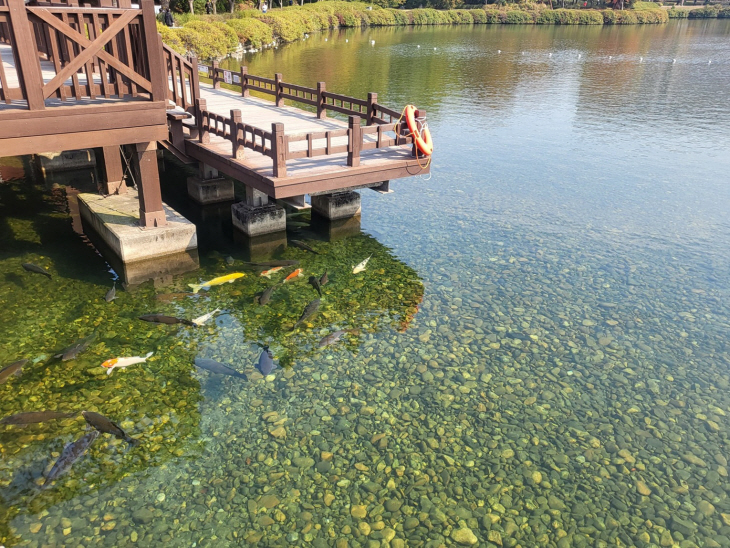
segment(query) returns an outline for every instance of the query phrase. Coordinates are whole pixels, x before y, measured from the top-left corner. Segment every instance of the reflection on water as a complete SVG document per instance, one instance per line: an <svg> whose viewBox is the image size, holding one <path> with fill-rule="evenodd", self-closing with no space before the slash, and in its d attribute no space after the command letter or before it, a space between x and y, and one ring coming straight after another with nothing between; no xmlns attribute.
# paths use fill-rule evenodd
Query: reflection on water
<svg viewBox="0 0 730 548"><path fill-rule="evenodd" d="M312 37L305 43L264 53L249 60L251 74L284 73L285 79L308 84L323 79L332 90L356 96L375 89L388 106L412 102L426 109L437 146L432 178L394 182L392 195L363 192L362 231L325 229L307 215L292 219L285 238L304 241L321 255L277 243L276 258L299 260L306 276L277 287L268 305L256 305L254 296L292 271L292 266L266 280L244 265L248 253L234 239L225 207L202 211L174 201L174 185L184 188L185 172L168 164L165 198L178 210L200 221L201 271L174 278L170 287L121 291L111 304L103 300L111 282L104 261L71 232L64 191L15 182L0 184L0 322L0 365L24 358L38 361L0 387L2 415L31 410L98 410L143 442L133 449L105 434L53 489L33 495L64 443L82 435L81 418L0 430L0 541L7 545L191 545L438 546L730 546L727 454L730 405L730 232L726 175L730 167L727 100L709 100L730 85L728 21L674 23L650 28L492 27L378 30L345 33L350 42ZM192 319L219 307L221 312L202 328L146 324L135 317L152 311ZM321 307L306 326L290 331L305 306L319 295L305 280L329 270ZM110 357L143 355L154 349L150 362L105 376L99 364ZM95 330L99 338L75 360L61 362L48 357ZM194 369L194 357L211 358L248 375L248 381ZM188 285L240 270L246 277L190 297ZM265 378L253 369L264 343L283 367ZM319 339L339 329L357 329L332 346L319 348ZM22 261L49 268L54 280L21 270ZM351 268L372 253L366 272L353 277Z"/></svg>

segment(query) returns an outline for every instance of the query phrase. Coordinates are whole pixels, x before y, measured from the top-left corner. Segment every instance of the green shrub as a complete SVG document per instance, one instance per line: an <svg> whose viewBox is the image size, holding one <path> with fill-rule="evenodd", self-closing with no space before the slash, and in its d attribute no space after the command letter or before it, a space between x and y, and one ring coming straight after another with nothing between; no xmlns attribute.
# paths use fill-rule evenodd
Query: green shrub
<svg viewBox="0 0 730 548"><path fill-rule="evenodd" d="M718 11L718 13L717 17L720 18L730 18L730 8L723 8Z"/></svg>
<svg viewBox="0 0 730 548"><path fill-rule="evenodd" d="M473 24L483 24L487 23L487 18L486 14L484 10L478 9L468 10L468 11L473 20Z"/></svg>
<svg viewBox="0 0 730 548"><path fill-rule="evenodd" d="M638 24L638 19L636 13L628 10L622 10L618 11L614 11L616 19L615 24L623 25L624 24Z"/></svg>
<svg viewBox="0 0 730 548"><path fill-rule="evenodd" d="M702 8L691 10L687 18L694 19L698 19L717 18L720 10L720 6L714 5L716 6L703 6Z"/></svg>
<svg viewBox="0 0 730 548"><path fill-rule="evenodd" d="M173 30L175 31L187 50L192 52L200 59L213 59L222 57L229 53L225 39L218 33L214 32L202 32L193 27L186 26Z"/></svg>
<svg viewBox="0 0 730 548"><path fill-rule="evenodd" d="M558 15L557 11L559 10L541 10L537 15L535 19L535 24L556 24L560 23L559 13Z"/></svg>
<svg viewBox="0 0 730 548"><path fill-rule="evenodd" d="M640 1L636 1L631 4L631 9L638 10L653 10L660 9L660 4L654 2Z"/></svg>
<svg viewBox="0 0 730 548"><path fill-rule="evenodd" d="M260 14L256 16L260 21L270 26L272 29L274 36L283 42L292 42L302 38L306 31L299 22L286 15L287 11L270 11L265 14Z"/></svg>
<svg viewBox="0 0 730 548"><path fill-rule="evenodd" d="M273 31L271 27L258 19L247 17L228 20L226 24L230 26L235 31L240 43L251 46L255 48L260 48L266 44L270 44L273 40Z"/></svg>
<svg viewBox="0 0 730 548"><path fill-rule="evenodd" d="M502 22L500 15L501 12L497 9L491 8L485 8L486 22L489 24L497 24Z"/></svg>
<svg viewBox="0 0 730 548"><path fill-rule="evenodd" d="M520 10L508 10L505 17L503 21L506 24L523 24L534 23L533 15L529 12Z"/></svg>
<svg viewBox="0 0 730 548"><path fill-rule="evenodd" d="M669 16L666 10L656 9L652 10L640 10L635 12L638 22L642 24L653 24L664 23L668 22Z"/></svg>
<svg viewBox="0 0 730 548"><path fill-rule="evenodd" d="M603 17L603 21L605 25L609 25L616 24L617 17L616 16L616 12L610 9L607 9L602 12Z"/></svg>
<svg viewBox="0 0 730 548"><path fill-rule="evenodd" d="M163 42L176 52L182 55L186 55L187 49L182 41L179 37L175 29L170 28L159 22L157 22L157 29L161 36Z"/></svg>
<svg viewBox="0 0 730 548"><path fill-rule="evenodd" d="M452 11L452 17L455 16L454 21L457 24L472 24L474 21L469 10L458 9Z"/></svg>
<svg viewBox="0 0 730 548"><path fill-rule="evenodd" d="M668 17L671 19L681 19L688 18L690 10L686 9L677 9L676 7L672 7L668 12Z"/></svg>

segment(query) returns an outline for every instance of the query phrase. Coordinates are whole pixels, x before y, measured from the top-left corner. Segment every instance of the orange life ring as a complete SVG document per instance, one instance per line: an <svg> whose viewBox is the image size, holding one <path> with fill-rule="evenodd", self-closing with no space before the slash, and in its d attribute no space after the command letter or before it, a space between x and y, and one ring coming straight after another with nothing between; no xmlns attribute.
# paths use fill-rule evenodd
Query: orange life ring
<svg viewBox="0 0 730 548"><path fill-rule="evenodd" d="M419 131L415 116L416 108L412 105L406 105L405 110L405 118L409 131L413 137L417 149L425 156L430 156L433 151L433 145L430 132L427 127L423 131Z"/></svg>

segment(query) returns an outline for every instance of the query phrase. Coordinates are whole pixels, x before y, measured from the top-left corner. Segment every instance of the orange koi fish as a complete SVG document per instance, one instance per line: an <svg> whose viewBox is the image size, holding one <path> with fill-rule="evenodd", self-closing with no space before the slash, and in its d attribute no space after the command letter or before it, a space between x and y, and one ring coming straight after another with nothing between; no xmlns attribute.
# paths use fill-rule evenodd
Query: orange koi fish
<svg viewBox="0 0 730 548"><path fill-rule="evenodd" d="M277 266L261 272L260 276L269 278L270 280L271 275L283 269L283 266Z"/></svg>
<svg viewBox="0 0 730 548"><path fill-rule="evenodd" d="M285 278L284 282L290 281L298 277L302 277L303 275L303 269L299 268L295 270Z"/></svg>

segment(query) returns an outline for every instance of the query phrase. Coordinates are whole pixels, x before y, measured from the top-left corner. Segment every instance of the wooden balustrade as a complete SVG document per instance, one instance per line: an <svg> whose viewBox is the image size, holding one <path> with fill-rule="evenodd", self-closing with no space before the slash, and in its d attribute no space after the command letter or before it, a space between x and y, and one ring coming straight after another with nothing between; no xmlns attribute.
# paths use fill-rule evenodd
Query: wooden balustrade
<svg viewBox="0 0 730 548"><path fill-rule="evenodd" d="M197 58L193 57L187 59L183 57L163 43L162 45L163 57L163 62L166 72L166 78L168 85L168 100L174 102L176 106L180 107L191 114L194 114L195 102L199 95L199 76Z"/></svg>
<svg viewBox="0 0 730 548"><path fill-rule="evenodd" d="M141 9L107 9L82 8L61 4L25 5L24 0L3 0L0 10L0 42L11 45L16 74L8 74L0 65L0 98L6 103L25 101L29 110L45 110L48 98L69 101L108 99L127 99L157 101L166 100L162 60L158 58L159 44L152 0L141 0Z"/></svg>

